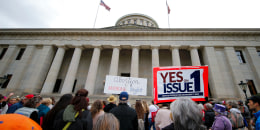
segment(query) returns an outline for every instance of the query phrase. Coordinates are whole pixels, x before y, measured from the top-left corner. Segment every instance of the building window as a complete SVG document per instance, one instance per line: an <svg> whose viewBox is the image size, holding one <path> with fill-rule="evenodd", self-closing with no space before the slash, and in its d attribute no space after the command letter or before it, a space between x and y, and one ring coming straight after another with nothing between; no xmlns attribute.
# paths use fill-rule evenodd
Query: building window
<svg viewBox="0 0 260 130"><path fill-rule="evenodd" d="M236 50L236 54L238 58L240 64L241 63L246 63L242 52L241 50Z"/></svg>
<svg viewBox="0 0 260 130"><path fill-rule="evenodd" d="M137 24L137 20L135 18L134 23L135 24Z"/></svg>
<svg viewBox="0 0 260 130"><path fill-rule="evenodd" d="M259 58L260 56L260 51L257 51Z"/></svg>
<svg viewBox="0 0 260 130"><path fill-rule="evenodd" d="M131 22L130 18L128 21L128 24L132 23Z"/></svg>
<svg viewBox="0 0 260 130"><path fill-rule="evenodd" d="M143 20L140 20L140 25L143 25Z"/></svg>
<svg viewBox="0 0 260 130"><path fill-rule="evenodd" d="M145 22L147 23L147 26L149 26L149 21Z"/></svg>
<svg viewBox="0 0 260 130"><path fill-rule="evenodd" d="M0 55L0 61L2 59L5 54L7 50L7 48L3 48L3 49Z"/></svg>
<svg viewBox="0 0 260 130"><path fill-rule="evenodd" d="M20 60L21 59L23 54L25 50L25 48L21 48L16 58L16 60Z"/></svg>

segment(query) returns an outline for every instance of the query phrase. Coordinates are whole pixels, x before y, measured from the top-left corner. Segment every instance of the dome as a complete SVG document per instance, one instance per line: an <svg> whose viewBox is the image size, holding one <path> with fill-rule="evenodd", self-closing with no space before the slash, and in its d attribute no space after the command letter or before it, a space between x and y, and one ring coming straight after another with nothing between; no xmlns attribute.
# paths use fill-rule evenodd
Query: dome
<svg viewBox="0 0 260 130"><path fill-rule="evenodd" d="M155 20L152 18L148 16L143 14L133 13L134 14L129 14L125 15L118 19L115 25L116 26L142 26L155 28L159 28L159 27Z"/></svg>

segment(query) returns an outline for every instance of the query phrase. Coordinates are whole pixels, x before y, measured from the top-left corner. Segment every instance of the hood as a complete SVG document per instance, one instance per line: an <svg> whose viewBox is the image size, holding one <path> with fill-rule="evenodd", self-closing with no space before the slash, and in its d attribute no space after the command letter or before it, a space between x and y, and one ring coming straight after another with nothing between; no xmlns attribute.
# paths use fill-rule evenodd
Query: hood
<svg viewBox="0 0 260 130"><path fill-rule="evenodd" d="M240 113L241 115L241 111L236 108L231 108L230 111L233 112Z"/></svg>
<svg viewBox="0 0 260 130"><path fill-rule="evenodd" d="M68 105L65 109L63 115L63 120L66 122L71 121L69 122L74 122L75 121L75 117L76 111L74 110L74 106L72 105Z"/></svg>

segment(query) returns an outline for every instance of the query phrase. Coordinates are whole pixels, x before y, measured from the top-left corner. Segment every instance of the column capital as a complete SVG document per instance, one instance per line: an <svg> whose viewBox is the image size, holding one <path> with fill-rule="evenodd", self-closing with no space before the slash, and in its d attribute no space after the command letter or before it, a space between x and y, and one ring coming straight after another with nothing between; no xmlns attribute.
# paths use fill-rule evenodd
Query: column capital
<svg viewBox="0 0 260 130"><path fill-rule="evenodd" d="M56 45L58 44L54 45L57 46L59 48L67 49L69 48L64 45L66 44L60 44Z"/></svg>
<svg viewBox="0 0 260 130"><path fill-rule="evenodd" d="M104 48L100 45L92 45L93 47L93 49L98 48L98 49L102 49Z"/></svg>
<svg viewBox="0 0 260 130"><path fill-rule="evenodd" d="M171 45L170 48L172 49L176 49L174 48L178 49L182 46L180 45Z"/></svg>
<svg viewBox="0 0 260 130"><path fill-rule="evenodd" d="M197 49L201 46L199 45L190 45L189 48L192 49Z"/></svg>
<svg viewBox="0 0 260 130"><path fill-rule="evenodd" d="M160 46L158 45L153 45L152 44L151 49L159 49Z"/></svg>
<svg viewBox="0 0 260 130"><path fill-rule="evenodd" d="M112 45L112 49L116 48L120 50L121 50L121 47L120 46Z"/></svg>
<svg viewBox="0 0 260 130"><path fill-rule="evenodd" d="M130 47L132 47L132 49L137 48L135 49L140 49L140 46L135 45Z"/></svg>
<svg viewBox="0 0 260 130"><path fill-rule="evenodd" d="M192 45L188 48L190 49L188 50L197 49L201 46L199 45Z"/></svg>

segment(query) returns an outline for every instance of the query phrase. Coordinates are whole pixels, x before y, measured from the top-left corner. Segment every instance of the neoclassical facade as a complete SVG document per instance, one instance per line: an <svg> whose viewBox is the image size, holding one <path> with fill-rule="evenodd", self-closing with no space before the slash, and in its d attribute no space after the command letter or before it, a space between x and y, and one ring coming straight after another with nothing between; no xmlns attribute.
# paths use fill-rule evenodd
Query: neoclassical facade
<svg viewBox="0 0 260 130"><path fill-rule="evenodd" d="M14 92L19 93L59 94L72 93L81 88L85 88L89 91L89 95L104 95L104 85L106 75L124 76L144 78L148 79L147 93L147 97L152 97L153 93L152 72L152 67L165 66L193 66L208 65L209 69L209 93L211 98L221 99L224 98L244 98L244 94L238 85L241 81L248 83L247 94L249 96L260 92L260 29L216 29L212 28L198 29L160 29L155 20L148 16L140 14L132 14L121 17L116 23L115 26L99 29L0 29L0 76L2 79L0 93Z"/></svg>

